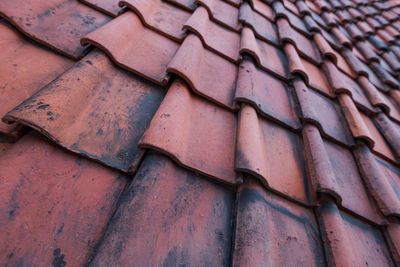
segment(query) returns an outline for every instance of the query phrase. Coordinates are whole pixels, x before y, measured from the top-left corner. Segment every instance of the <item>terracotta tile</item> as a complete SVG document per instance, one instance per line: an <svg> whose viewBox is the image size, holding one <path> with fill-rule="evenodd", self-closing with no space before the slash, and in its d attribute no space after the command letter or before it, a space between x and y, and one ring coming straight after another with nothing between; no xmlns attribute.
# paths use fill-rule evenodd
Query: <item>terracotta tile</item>
<svg viewBox="0 0 400 267"><path fill-rule="evenodd" d="M301 15L298 9L297 10L297 6L289 0L282 0L283 5L294 14L297 16L301 17Z"/></svg>
<svg viewBox="0 0 400 267"><path fill-rule="evenodd" d="M325 250L327 257L328 265L333 266L394 266L388 248L380 230L345 213L338 210L335 204L327 201L323 201L318 213L320 218L319 222L321 227L321 231L325 246Z"/></svg>
<svg viewBox="0 0 400 267"><path fill-rule="evenodd" d="M132 183L123 194L118 208L110 222L102 241L97 248L97 252L91 262L92 266L104 265L109 266L125 266L133 264L140 266L170 266L178 263L184 265L211 265L225 266L229 264L232 235L232 228L231 221L234 199L234 194L228 188L209 181L203 176L179 167L166 157L152 153L147 155Z"/></svg>
<svg viewBox="0 0 400 267"><path fill-rule="evenodd" d="M348 12L345 10L337 10L336 13L340 20L341 24L345 24L351 22L353 19L349 12Z"/></svg>
<svg viewBox="0 0 400 267"><path fill-rule="evenodd" d="M332 143L322 139L318 130L315 126L309 124L304 127L303 134L305 150L305 157L312 184L315 192L327 195L333 197L340 206L377 224L383 223L384 219L374 201L368 194L366 190L352 154L350 151ZM369 203L361 206L360 203Z"/></svg>
<svg viewBox="0 0 400 267"><path fill-rule="evenodd" d="M254 57L259 67L267 72L271 72L275 74L284 79L288 78L288 68L283 52L279 49L265 42L255 38L254 33L250 28L244 27L241 34L240 54L247 53Z"/></svg>
<svg viewBox="0 0 400 267"><path fill-rule="evenodd" d="M196 7L195 0L167 0L165 1L180 7L189 11L193 11Z"/></svg>
<svg viewBox="0 0 400 267"><path fill-rule="evenodd" d="M342 49L342 45L334 35L332 35L326 31L322 29L321 28L321 33L325 38L331 46L338 50Z"/></svg>
<svg viewBox="0 0 400 267"><path fill-rule="evenodd" d="M384 42L379 36L375 35L371 35L366 38L379 50L385 51L389 50L388 49L387 45Z"/></svg>
<svg viewBox="0 0 400 267"><path fill-rule="evenodd" d="M273 23L268 20L264 17L257 13L253 11L249 4L245 3L240 7L239 20L245 25L252 28L256 37L267 42L278 45L279 43L277 33Z"/></svg>
<svg viewBox="0 0 400 267"><path fill-rule="evenodd" d="M17 0L13 1L8 1L0 3L0 14L11 23L30 38L53 49L74 59L79 59L84 53L87 47L82 47L79 43L80 38L109 21L109 17L77 1L61 0L52 0L44 2L39 2L31 0Z"/></svg>
<svg viewBox="0 0 400 267"><path fill-rule="evenodd" d="M302 56L311 61L315 64L321 63L321 55L318 53L318 49L312 41L295 30L291 27L287 19L283 18L279 18L277 21L277 25L279 33L279 37L281 42L287 42L291 43L295 46L298 53Z"/></svg>
<svg viewBox="0 0 400 267"><path fill-rule="evenodd" d="M238 62L239 54L240 38L239 34L230 30L211 21L210 21L207 10L203 7L199 6L195 11L188 21L185 22L184 27L185 30L192 32L198 36L203 42L204 46L219 55L226 58L234 63Z"/></svg>
<svg viewBox="0 0 400 267"><path fill-rule="evenodd" d="M0 188L1 196L0 207L1 211L0 220L1 231L0 260L2 264L11 266L26 265L52 265L65 266L65 264L76 266L84 265L92 253L97 242L102 238L103 232L115 208L120 194L129 180L118 172L63 150L45 140L36 134L30 133L22 138L7 151L7 157L0 157Z"/></svg>
<svg viewBox="0 0 400 267"><path fill-rule="evenodd" d="M191 95L186 85L176 79L170 87L166 96L160 107L154 116L150 126L143 136L138 147L158 150L169 155L181 165L197 171L206 175L227 183L236 183L236 175L234 171L234 148L236 132L236 117L230 112L220 108L204 100Z"/></svg>
<svg viewBox="0 0 400 267"><path fill-rule="evenodd" d="M356 19L359 20L357 19L361 19L363 18L363 14L360 14L362 13L355 8L351 7L350 7L348 11L350 13L351 17Z"/></svg>
<svg viewBox="0 0 400 267"><path fill-rule="evenodd" d="M399 132L400 128L397 124L393 122L384 114L380 113L374 119L374 121L376 125L379 129L382 134L385 138L390 146L393 148L393 152L395 153L398 158L400 158L400 136ZM382 153L390 159L393 159L393 155L391 153L387 152L386 153ZM384 144L387 144L383 141L385 140L380 141Z"/></svg>
<svg viewBox="0 0 400 267"><path fill-rule="evenodd" d="M291 12L286 9L280 1L275 1L272 5L273 8L275 12L277 18L282 17L287 18L291 25L296 29L304 34L310 37L310 32L309 34L308 30L301 19Z"/></svg>
<svg viewBox="0 0 400 267"><path fill-rule="evenodd" d="M400 71L400 62L396 55L391 51L389 51L382 54L383 59L387 62L393 71L398 72Z"/></svg>
<svg viewBox="0 0 400 267"><path fill-rule="evenodd" d="M313 88L315 90L327 96L333 96L333 94L330 88L330 86L326 76L323 72L322 68L319 68L313 64L305 60L301 60L304 67L308 77L309 86Z"/></svg>
<svg viewBox="0 0 400 267"><path fill-rule="evenodd" d="M308 15L312 16L313 12L309 7L306 2L307 1L300 0L298 1L296 1L296 5L300 14L302 15L300 16L304 16Z"/></svg>
<svg viewBox="0 0 400 267"><path fill-rule="evenodd" d="M399 89L400 87L398 80L396 79L389 73L381 67L378 63L374 62L375 63L370 64L371 67L374 72L375 72L382 82L395 89Z"/></svg>
<svg viewBox="0 0 400 267"><path fill-rule="evenodd" d="M339 93L338 96L338 100L344 115L346 119L347 124L352 134L355 139L361 140L367 144L372 149L375 145L375 140L366 124L362 115L358 110L353 102L349 94L343 93Z"/></svg>
<svg viewBox="0 0 400 267"><path fill-rule="evenodd" d="M338 63L338 56L337 58L338 53L334 51L327 41L324 38L320 33L315 33L313 39L317 47L321 53L323 58L329 59L330 60L336 64Z"/></svg>
<svg viewBox="0 0 400 267"><path fill-rule="evenodd" d="M273 10L271 6L261 0L250 0L249 2L253 9L259 14L263 16L272 22L276 21L275 20L275 15Z"/></svg>
<svg viewBox="0 0 400 267"><path fill-rule="evenodd" d="M68 71L10 112L6 116L6 120L19 122L36 129L67 149L93 159L109 166L125 171L135 170L143 153L137 147L138 141L148 126L153 116L161 102L165 93L159 87L154 85L115 67L102 52L92 52L84 58Z"/></svg>
<svg viewBox="0 0 400 267"><path fill-rule="evenodd" d="M81 2L109 16L114 17L118 16L121 11L121 9L118 5L118 0L111 0L113 1L105 0L78 0Z"/></svg>
<svg viewBox="0 0 400 267"><path fill-rule="evenodd" d="M253 61L246 57L240 64L236 86L235 97L235 102L246 102L252 104L255 109L263 115L291 128L296 130L301 128L301 124L297 115L295 107L296 105L293 90L288 88L286 84L267 73L257 68Z"/></svg>
<svg viewBox="0 0 400 267"><path fill-rule="evenodd" d="M330 27L334 27L338 25L339 19L337 16L332 13L328 12L323 12L321 16L325 23Z"/></svg>
<svg viewBox="0 0 400 267"><path fill-rule="evenodd" d="M373 113L377 111L375 109L371 104L365 95L361 87L357 83L357 82L350 77L339 71L334 64L328 61L324 61L324 69L331 86L335 93L339 93L344 92L350 94L351 96L358 106L369 111Z"/></svg>
<svg viewBox="0 0 400 267"><path fill-rule="evenodd" d="M294 266L298 265L311 266L321 266L325 265L320 235L314 216L311 210L305 208L288 201L280 197L263 190L261 186L254 181L248 180L240 187L238 195L238 205L235 236L235 245L233 253L233 266Z"/></svg>
<svg viewBox="0 0 400 267"><path fill-rule="evenodd" d="M400 208L399 184L399 177L400 173L398 169L391 164L374 156L366 146L359 146L355 151L356 159L367 188L369 192L375 200L382 213L387 216L399 216Z"/></svg>
<svg viewBox="0 0 400 267"><path fill-rule="evenodd" d="M360 51L366 60L368 60L368 62L379 62L379 58L377 54L375 52L373 48L370 44L369 42L362 41L358 41L356 44L357 47Z"/></svg>
<svg viewBox="0 0 400 267"><path fill-rule="evenodd" d="M353 145L353 139L347 126L343 115L338 104L332 100L325 97L308 89L304 83L298 78L294 78L294 87L301 107L303 119L316 125L321 131L324 136L347 146Z"/></svg>
<svg viewBox="0 0 400 267"><path fill-rule="evenodd" d="M2 104L0 107L0 119L10 110L32 95L67 69L74 63L65 57L55 54L43 47L38 46L33 43L26 40L12 27L4 21L0 23L0 49L2 52L0 55L0 101ZM10 125L0 122L0 133L11 138L17 138L21 133L22 128L18 125Z"/></svg>
<svg viewBox="0 0 400 267"><path fill-rule="evenodd" d="M337 27L332 27L331 31L333 34L337 39L342 46L346 46L350 48L353 46L352 40L351 42L348 37Z"/></svg>
<svg viewBox="0 0 400 267"><path fill-rule="evenodd" d="M321 32L321 28L316 22L310 15L305 15L303 18L305 24L309 32L310 31L311 33L316 32Z"/></svg>
<svg viewBox="0 0 400 267"><path fill-rule="evenodd" d="M397 104L393 98L384 94L383 94L377 90L376 90L379 95L383 100L379 102L379 98L377 101L379 104L379 105L383 110L386 114L388 116L393 120L397 122L398 123L400 123L400 111ZM395 91L397 90L393 90L391 91Z"/></svg>
<svg viewBox="0 0 400 267"><path fill-rule="evenodd" d="M361 31L363 31L364 34L370 34L374 33L374 30L373 29L367 22L363 21L359 21L358 20L357 25Z"/></svg>
<svg viewBox="0 0 400 267"><path fill-rule="evenodd" d="M131 0L124 0L120 2L120 6L126 6L130 9L136 13L141 20L144 25L157 32L165 36L174 40L179 41L183 40L184 36L183 25L188 20L191 15L190 13L180 8L174 6L163 1Z"/></svg>
<svg viewBox="0 0 400 267"><path fill-rule="evenodd" d="M196 4L204 6L207 10L209 14L210 18L211 18L217 23L234 31L240 31L241 26L238 20L239 13L239 9L223 1L219 0L196 0L195 2Z"/></svg>
<svg viewBox="0 0 400 267"><path fill-rule="evenodd" d="M207 98L211 101L221 105L232 110L236 108L233 102L237 73L238 70L236 65L227 60L204 48L200 39L196 36L190 33L185 39L183 43L172 60L168 65L167 72L176 74L183 78L197 94L199 94Z"/></svg>
<svg viewBox="0 0 400 267"><path fill-rule="evenodd" d="M360 59L356 56L354 54L350 49L346 48L342 51L343 58L344 57L351 68L357 75L363 75L367 77L369 77L369 72L364 68L365 64L362 63Z"/></svg>
<svg viewBox="0 0 400 267"><path fill-rule="evenodd" d="M321 13L321 9L311 0L305 0L306 3L309 8L310 6L310 9L319 14Z"/></svg>
<svg viewBox="0 0 400 267"><path fill-rule="evenodd" d="M385 11L381 13L382 16L389 21L393 21L398 19L398 14L394 13L396 12L390 11Z"/></svg>
<svg viewBox="0 0 400 267"><path fill-rule="evenodd" d="M258 117L254 108L248 105L242 105L239 116L237 140L237 147L235 163L235 168L237 172L244 172L255 176L266 186L277 192L306 205L311 205L311 200L308 191L309 190L302 150L302 144L301 137L274 123ZM285 161L285 169L279 163Z"/></svg>
<svg viewBox="0 0 400 267"><path fill-rule="evenodd" d="M361 61L359 61L359 63L362 67L363 70L368 74L368 78L370 82L380 90L386 92L390 90L388 86L389 85L384 84L376 74L369 66L365 64Z"/></svg>
<svg viewBox="0 0 400 267"><path fill-rule="evenodd" d="M296 75L300 76L305 80L308 85L309 83L309 78L300 58L300 57L297 52L295 47L292 43L286 42L284 45L284 51L286 55L287 60L290 73L290 77L292 78Z"/></svg>
<svg viewBox="0 0 400 267"><path fill-rule="evenodd" d="M138 17L131 12L126 12L99 29L91 33L81 40L82 44L91 44L98 47L107 53L116 64L159 84L166 84L166 71L167 65L171 60L179 47L177 43L151 30L144 27Z"/></svg>
<svg viewBox="0 0 400 267"><path fill-rule="evenodd" d="M398 223L391 223L387 228L387 238L390 248L391 246L392 255L397 265L399 265L400 263L400 224Z"/></svg>

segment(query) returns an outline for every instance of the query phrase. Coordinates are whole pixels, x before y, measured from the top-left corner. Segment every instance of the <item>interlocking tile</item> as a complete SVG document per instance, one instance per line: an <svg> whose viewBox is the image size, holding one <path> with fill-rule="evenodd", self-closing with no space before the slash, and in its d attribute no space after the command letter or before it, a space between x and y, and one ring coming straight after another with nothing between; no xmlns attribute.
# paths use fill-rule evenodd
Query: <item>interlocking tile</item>
<svg viewBox="0 0 400 267"><path fill-rule="evenodd" d="M91 33L80 41L84 44L91 44L98 47L107 53L116 64L133 72L143 76L158 84L166 84L166 72L167 64L169 63L179 47L178 43L167 38L143 26L139 18L131 12L126 12L102 27Z"/></svg>
<svg viewBox="0 0 400 267"><path fill-rule="evenodd" d="M175 80L170 87L167 94L160 107L154 116L149 128L144 134L139 144L140 148L156 149L171 156L179 164L221 181L228 183L236 183L236 175L234 171L234 157L236 126L236 120L235 115L204 100L192 95L186 85L178 80Z"/></svg>
<svg viewBox="0 0 400 267"><path fill-rule="evenodd" d="M137 147L138 142L144 132L147 128L153 116L161 102L165 93L161 88L134 76L114 66L103 53L95 51L85 57L67 72L17 107L6 116L7 121L15 121L33 127L67 149L86 156L112 167L125 171L135 170L143 153Z"/></svg>
<svg viewBox="0 0 400 267"><path fill-rule="evenodd" d="M245 3L240 7L239 21L242 21L246 26L250 27L254 30L255 36L264 41L269 42L272 44L278 45L279 44L277 36L276 29L273 24L267 19L256 12L251 8L249 4Z"/></svg>
<svg viewBox="0 0 400 267"><path fill-rule="evenodd" d="M223 1L219 0L196 0L196 3L205 7L209 14L210 18L214 19L218 23L234 31L240 31L241 25L238 19L239 9Z"/></svg>
<svg viewBox="0 0 400 267"><path fill-rule="evenodd" d="M248 105L243 105L239 115L235 167L237 171L245 172L254 175L265 185L278 192L307 205L312 204L308 193L309 189L305 168L305 164L302 153L303 148L302 141L300 136L287 130L276 124L261 118L257 116L255 109ZM285 161L286 168L281 168L279 162Z"/></svg>
<svg viewBox="0 0 400 267"><path fill-rule="evenodd" d="M319 208L320 224L323 232L322 236L326 245L325 250L328 264L331 266L381 266L393 266L394 264L384 238L378 228L376 228L342 212L334 204L329 201L323 201L320 210Z"/></svg>
<svg viewBox="0 0 400 267"><path fill-rule="evenodd" d="M104 24L108 22L110 18L77 1L67 0L50 0L48 1L20 0L14 1L6 1L0 3L0 15L5 18L25 34L36 41L52 48L59 52L76 59L82 56L85 51L85 47L80 46L79 42L80 38Z"/></svg>
<svg viewBox="0 0 400 267"><path fill-rule="evenodd" d="M93 265L131 265L133 261L139 266L156 265L170 266L179 263L188 263L196 265L212 265L225 266L229 264L232 235L231 219L233 210L234 196L230 189L208 181L202 176L179 167L166 157L151 153L144 161L132 183L126 190L122 196L119 208L111 220L104 237L92 262Z"/></svg>
<svg viewBox="0 0 400 267"><path fill-rule="evenodd" d="M199 6L195 11L191 17L186 21L184 25L184 29L192 32L199 36L199 37L203 42L206 47L212 51L230 60L235 64L238 60L239 54L240 38L239 34L215 23L210 20L207 10L203 6Z"/></svg>
<svg viewBox="0 0 400 267"><path fill-rule="evenodd" d="M0 49L2 52L0 55L0 102L2 103L0 107L0 117L3 117L7 112L50 82L67 69L74 63L71 60L53 53L47 49L25 39L11 26L4 21L0 23ZM0 122L0 133L13 138L18 137L21 133L21 127L17 125L10 125Z"/></svg>
<svg viewBox="0 0 400 267"><path fill-rule="evenodd" d="M255 182L248 180L239 188L235 238L235 245L233 253L233 266L294 266L298 265L317 266L321 266L325 265L324 253L321 247L321 239L317 224L313 215L312 211L265 191L260 185Z"/></svg>
<svg viewBox="0 0 400 267"><path fill-rule="evenodd" d="M0 183L3 231L0 236L5 242L0 247L0 265L108 266L121 265L172 265L263 266L267 265L356 266L399 266L400 167L400 0L378 2L367 0L152 0L79 0L19 1L1 4L0 45L3 49L0 76L5 81L0 89L2 104L2 127L10 127L0 135ZM58 52L80 61L75 63L60 56ZM127 180L126 171L136 175ZM13 143L3 135L14 136Z"/></svg>
<svg viewBox="0 0 400 267"><path fill-rule="evenodd" d="M234 109L235 107L233 101L237 72L237 66L224 58L204 48L200 39L196 36L190 33L185 39L172 60L168 65L167 71L178 75L184 79L189 84L193 91L213 101L230 109ZM224 72L222 76L222 71Z"/></svg>
<svg viewBox="0 0 400 267"><path fill-rule="evenodd" d="M1 229L0 260L3 264L12 266L31 265L65 266L65 264L77 266L85 264L93 251L95 245L102 237L103 232L115 208L120 194L129 180L119 173L101 165L63 150L34 133L30 133L22 138L7 151L7 156L0 157L1 180L0 223Z"/></svg>
<svg viewBox="0 0 400 267"><path fill-rule="evenodd" d="M259 67L264 70L268 72L272 72L273 74L277 75L283 79L286 79L288 76L288 67L282 51L276 47L256 38L253 31L248 27L244 27L242 31L241 36L240 53L248 53L254 57Z"/></svg>
<svg viewBox="0 0 400 267"><path fill-rule="evenodd" d="M142 0L124 0L120 2L120 6L126 6L135 12L140 18L142 20L143 24L157 32L166 36L174 40L179 41L184 38L184 33L182 28L184 23L188 20L191 14L184 10L175 6L159 0L154 1Z"/></svg>
<svg viewBox="0 0 400 267"><path fill-rule="evenodd" d="M254 61L247 57L240 64L237 78L235 94L235 101L251 103L256 110L261 114L275 120L279 123L286 125L296 130L302 128L296 111L296 102L293 89L288 87L285 83L266 72L260 69L255 65Z"/></svg>

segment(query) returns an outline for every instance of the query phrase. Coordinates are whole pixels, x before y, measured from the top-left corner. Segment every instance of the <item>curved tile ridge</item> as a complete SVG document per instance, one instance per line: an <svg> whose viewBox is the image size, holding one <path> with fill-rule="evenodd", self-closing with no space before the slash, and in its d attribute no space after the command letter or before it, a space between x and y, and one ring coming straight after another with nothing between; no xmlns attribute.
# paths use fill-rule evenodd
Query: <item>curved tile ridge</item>
<svg viewBox="0 0 400 267"><path fill-rule="evenodd" d="M69 68L75 63L68 58L52 52L48 49L37 45L29 41L13 27L3 20L0 24L0 91L0 118L4 116L10 110L35 93ZM0 135L5 136L12 140L18 139L23 133L25 128L20 125L16 124L9 125L0 121Z"/></svg>
<svg viewBox="0 0 400 267"><path fill-rule="evenodd" d="M340 104L348 125L352 134L355 139L362 140L372 149L375 145L375 142L363 120L358 110L354 104L351 98L348 94L344 93L340 93L337 97Z"/></svg>
<svg viewBox="0 0 400 267"><path fill-rule="evenodd" d="M252 56L256 61L258 66L265 71L277 75L279 78L287 80L289 71L286 61L284 59L284 55L281 50L276 47L256 38L254 34L253 30L245 26L242 30L241 34L240 47L240 54L244 54L246 53Z"/></svg>
<svg viewBox="0 0 400 267"><path fill-rule="evenodd" d="M336 180L333 169L330 163L329 157L325 149L323 141L317 128L313 125L305 123L303 130L303 135L304 149L307 156L306 159L307 168L310 176L312 186L315 190L315 192L320 193L328 194L334 198L337 203L342 203L342 198L339 192L340 192L339 186Z"/></svg>
<svg viewBox="0 0 400 267"><path fill-rule="evenodd" d="M117 17L123 10L118 5L118 1L120 0L78 0L81 2L103 13L112 17Z"/></svg>
<svg viewBox="0 0 400 267"><path fill-rule="evenodd" d="M173 4L186 10L192 12L196 7L195 0L166 0L166 2Z"/></svg>
<svg viewBox="0 0 400 267"><path fill-rule="evenodd" d="M345 93L349 94L356 104L361 108L373 114L377 113L377 109L373 106L371 104L367 97L365 96L364 92L357 82L345 74L339 71L333 62L329 60L324 60L323 65L326 75L330 84L332 88L336 94Z"/></svg>
<svg viewBox="0 0 400 267"><path fill-rule="evenodd" d="M247 173L257 178L267 187L278 193L305 205L311 205L315 201L311 201L308 191L308 184L304 161L302 153L302 142L300 136L274 123L258 117L257 113L253 107L244 103L240 108L237 136L235 166L235 171ZM285 162L285 168L281 168L280 162Z"/></svg>
<svg viewBox="0 0 400 267"><path fill-rule="evenodd" d="M204 7L208 12L210 18L216 22L229 29L233 31L239 32L241 28L241 25L238 19L239 15L239 11L238 8L231 5L223 1L219 0L196 0L195 3Z"/></svg>
<svg viewBox="0 0 400 267"><path fill-rule="evenodd" d="M77 1L61 0L52 0L43 2L19 0L13 1L0 1L0 15L7 20L22 32L30 38L46 46L75 60L81 58L86 51L86 47L82 47L79 43L80 38L109 21L109 17Z"/></svg>
<svg viewBox="0 0 400 267"><path fill-rule="evenodd" d="M297 112L297 106L293 89L288 87L285 83L279 80L268 73L257 68L254 62L249 57L245 57L240 64L237 78L235 94L234 98L236 102L245 102L251 104L260 114L273 120L294 130L298 130L301 129L301 124Z"/></svg>
<svg viewBox="0 0 400 267"><path fill-rule="evenodd" d="M281 43L287 42L292 44L296 49L297 53L301 55L304 58L310 61L314 64L319 64L321 61L321 56L313 42L302 34L293 29L286 18L281 18L281 17L277 19L277 26Z"/></svg>
<svg viewBox="0 0 400 267"><path fill-rule="evenodd" d="M322 200L321 206L318 210L319 223L321 228L323 241L325 241L324 244L325 252L327 256L328 265L333 266L356 266L357 261L355 257L357 255L353 249L353 246L350 239L350 236L345 225L338 209L336 205L329 200Z"/></svg>
<svg viewBox="0 0 400 267"><path fill-rule="evenodd" d="M249 4L246 2L241 5L239 12L239 21L245 25L253 29L256 37L260 39L275 45L279 45L279 42L276 30L273 23L253 10Z"/></svg>
<svg viewBox="0 0 400 267"><path fill-rule="evenodd" d="M133 72L161 85L166 85L168 78L166 72L167 66L179 48L179 44L143 26L139 18L133 13L128 11L114 19L102 27L84 37L81 41L82 44L91 44L106 52L115 63L121 67Z"/></svg>
<svg viewBox="0 0 400 267"><path fill-rule="evenodd" d="M290 11L285 8L281 1L275 1L272 3L272 7L275 12L275 17L276 19L280 17L286 18L294 28L307 36L310 36L310 33L305 25L301 19Z"/></svg>
<svg viewBox="0 0 400 267"><path fill-rule="evenodd" d="M207 101L191 95L186 85L182 82L178 80L174 80L170 87L166 96L153 118L149 127L142 137L139 143L139 147L143 149L154 149L166 154L172 158L179 164L185 167L220 181L231 184L238 183L234 169L234 155L236 132L236 120L235 115L231 112L220 108L212 104Z"/></svg>
<svg viewBox="0 0 400 267"><path fill-rule="evenodd" d="M380 165L376 160L370 151L368 147L364 145L360 145L354 151L358 165L362 174L367 188L370 193L374 198L383 214L387 216L395 216L400 217L400 197L388 179L389 179L382 169Z"/></svg>
<svg viewBox="0 0 400 267"><path fill-rule="evenodd" d="M235 241L233 251L232 266L297 266L300 264L306 266L322 266L326 265L322 241L320 235L319 228L312 210L282 198L264 189L256 180L250 179L245 179L244 184L239 187L237 195L237 211L235 227Z"/></svg>
<svg viewBox="0 0 400 267"><path fill-rule="evenodd" d="M354 141L350 131L349 130L343 117L342 113L338 104L332 100L325 97L308 89L300 77L294 77L293 84L299 102L303 120L311 123L318 127L323 135L327 138L335 142L349 147L354 145Z"/></svg>
<svg viewBox="0 0 400 267"><path fill-rule="evenodd" d="M159 87L118 68L100 51L94 51L89 54L65 73L8 113L3 119L8 122L17 122L32 127L45 135L58 144L69 150L100 162L108 166L127 172L134 172L144 152L137 148L139 140L149 124L164 96L165 92Z"/></svg>
<svg viewBox="0 0 400 267"><path fill-rule="evenodd" d="M134 11L140 18L143 24L153 30L167 37L179 42L183 40L185 35L183 29L184 23L188 20L191 15L191 13L160 0L148 1L150 0L124 0L119 2L120 8L125 6Z"/></svg>
<svg viewBox="0 0 400 267"><path fill-rule="evenodd" d="M288 63L288 67L290 72L290 76L293 78L297 75L301 76L305 82L309 85L310 81L307 73L294 46L291 42L285 42L284 45L283 49L286 55L286 56Z"/></svg>
<svg viewBox="0 0 400 267"><path fill-rule="evenodd" d="M375 117L374 121L380 130L380 131L393 149L394 152L399 159L400 157L400 133L399 131L400 127L395 125L390 119L388 119L386 115L382 113L380 113Z"/></svg>
<svg viewBox="0 0 400 267"><path fill-rule="evenodd" d="M187 31L192 32L198 36L202 41L204 46L210 50L221 56L234 63L239 63L239 57L240 35L236 32L226 29L226 28L215 23L210 20L207 10L203 6L199 6L192 15L184 24L183 28Z"/></svg>
<svg viewBox="0 0 400 267"><path fill-rule="evenodd" d="M237 106L233 102L234 93L237 73L237 66L224 58L204 48L200 39L195 35L189 34L184 41L171 61L168 65L167 72L176 74L185 80L195 92L228 109L233 110L237 109Z"/></svg>
<svg viewBox="0 0 400 267"><path fill-rule="evenodd" d="M249 0L249 2L254 11L255 11L262 16L273 22L275 21L275 15L273 10L269 4L260 0Z"/></svg>

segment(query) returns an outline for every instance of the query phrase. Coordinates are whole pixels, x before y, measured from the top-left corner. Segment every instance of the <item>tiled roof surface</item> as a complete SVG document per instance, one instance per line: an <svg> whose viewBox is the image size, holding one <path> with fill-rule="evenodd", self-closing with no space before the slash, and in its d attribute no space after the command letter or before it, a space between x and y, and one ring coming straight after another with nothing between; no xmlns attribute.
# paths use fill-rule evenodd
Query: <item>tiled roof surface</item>
<svg viewBox="0 0 400 267"><path fill-rule="evenodd" d="M162 266L400 266L400 1L346 0L53 0L4 1L0 2L0 224L0 266Z"/></svg>

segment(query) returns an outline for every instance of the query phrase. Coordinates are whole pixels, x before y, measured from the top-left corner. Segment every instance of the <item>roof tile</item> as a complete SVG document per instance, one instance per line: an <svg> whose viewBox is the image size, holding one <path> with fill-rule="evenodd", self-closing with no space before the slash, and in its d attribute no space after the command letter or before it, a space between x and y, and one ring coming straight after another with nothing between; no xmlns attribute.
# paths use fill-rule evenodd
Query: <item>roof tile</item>
<svg viewBox="0 0 400 267"><path fill-rule="evenodd" d="M238 19L239 13L239 9L223 1L219 0L196 0L195 2L200 5L204 6L207 10L209 14L210 18L212 18L218 23L234 31L239 31L241 27L240 22Z"/></svg>
<svg viewBox="0 0 400 267"><path fill-rule="evenodd" d="M80 38L104 24L108 22L110 18L77 1L63 0L52 0L44 2L31 0L27 1L23 0L18 0L14 1L0 2L0 14L25 34L36 41L74 59L78 59L84 55L86 48L79 45Z"/></svg>
<svg viewBox="0 0 400 267"><path fill-rule="evenodd" d="M116 17L122 11L120 7L118 5L118 1L120 0L110 0L112 1L106 0L78 0L80 1L91 7L112 17Z"/></svg>
<svg viewBox="0 0 400 267"><path fill-rule="evenodd" d="M91 262L92 265L131 265L133 258L135 263L141 266L175 265L177 262L184 263L226 266L229 262L232 234L231 220L234 200L234 194L229 188L211 182L200 175L179 167L166 157L151 153L145 159L133 181L121 197L120 206L111 220L101 243L98 247L96 254Z"/></svg>
<svg viewBox="0 0 400 267"><path fill-rule="evenodd" d="M137 147L138 141L148 126L153 116L162 100L165 93L159 87L121 70L113 65L105 55L98 51L89 54L68 71L18 106L5 117L9 121L15 121L34 128L43 133L57 143L72 151L86 156L109 166L125 171L135 170L143 154Z"/></svg>
<svg viewBox="0 0 400 267"><path fill-rule="evenodd" d="M302 128L296 112L295 96L293 94L293 90L284 83L271 75L257 68L253 61L246 57L240 64L237 80L235 95L235 101L240 102L252 103L254 108L263 115L275 120L277 122L296 130Z"/></svg>
<svg viewBox="0 0 400 267"><path fill-rule="evenodd" d="M191 95L186 85L176 79L170 87L166 96L160 107L154 116L150 126L144 134L139 144L139 148L153 148L169 155L180 164L196 171L224 182L233 184L237 182L234 170L234 150L236 127L236 120L234 114L218 107L204 100Z"/></svg>
<svg viewBox="0 0 400 267"><path fill-rule="evenodd" d="M255 182L248 180L240 187L238 195L238 205L235 237L236 235L233 257L233 266L260 266L264 265L279 266L288 266L300 264L310 266L324 266L324 257L321 248L320 234L313 213L309 210L272 194L264 190Z"/></svg>
<svg viewBox="0 0 400 267"><path fill-rule="evenodd" d="M151 30L144 27L138 17L133 12L126 12L102 27L86 36L80 41L84 44L91 44L98 47L107 53L116 64L122 67L140 75L158 84L165 84L167 79L166 74L166 69L168 64L171 60L179 47L179 44ZM124 47L121 47L122 43Z"/></svg>
<svg viewBox="0 0 400 267"><path fill-rule="evenodd" d="M0 56L0 90L1 88L0 101L2 104L0 107L0 117L2 117L11 109L36 92L54 79L60 74L73 65L73 62L67 58L53 53L47 49L37 45L25 39L12 27L4 21L0 23L0 49L2 52ZM16 138L21 135L21 127L18 125L10 125L0 122L0 133L9 137Z"/></svg>
<svg viewBox="0 0 400 267"><path fill-rule="evenodd" d="M237 145L235 164L236 171L248 173L255 176L266 186L290 198L307 205L312 204L308 192L308 184L302 152L302 141L299 135L286 130L274 123L258 117L254 108L248 105L243 105L240 111L238 124ZM286 168L281 168L279 162L285 161Z"/></svg>
<svg viewBox="0 0 400 267"><path fill-rule="evenodd" d="M128 182L127 178L123 175L106 167L61 149L34 133L28 133L10 148L4 157L0 157L0 178L2 185L0 189L1 194L0 209L4 212L0 213L1 241L0 248L1 252L0 262L11 265L49 265L67 263L75 266L84 265L92 253L96 244L102 238L103 232L116 207L119 196Z"/></svg>
<svg viewBox="0 0 400 267"><path fill-rule="evenodd" d="M119 3L120 6L126 6L130 9L136 13L141 20L144 25L157 32L166 36L167 37L177 41L181 41L184 37L184 32L182 28L184 24L189 18L191 14L183 9L176 7L163 1L158 0L154 1L142 0L124 0Z"/></svg>

